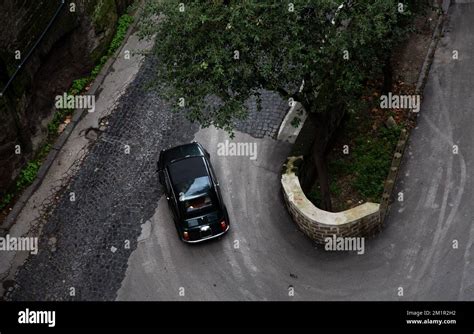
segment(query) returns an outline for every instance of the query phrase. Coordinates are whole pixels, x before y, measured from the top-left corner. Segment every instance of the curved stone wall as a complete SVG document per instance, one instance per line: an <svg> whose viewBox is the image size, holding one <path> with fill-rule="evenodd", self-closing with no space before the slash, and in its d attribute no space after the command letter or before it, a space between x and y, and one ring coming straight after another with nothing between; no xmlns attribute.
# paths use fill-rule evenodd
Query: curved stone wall
<svg viewBox="0 0 474 334"><path fill-rule="evenodd" d="M338 237L369 237L377 233L381 228L382 222L378 203L369 203L369 202L345 211L335 213L322 210L309 201L302 190L296 171L295 162L303 158L301 157L289 157L284 167L281 179L282 188L285 200L289 211L300 230L317 243L324 244L326 238L335 235Z"/></svg>

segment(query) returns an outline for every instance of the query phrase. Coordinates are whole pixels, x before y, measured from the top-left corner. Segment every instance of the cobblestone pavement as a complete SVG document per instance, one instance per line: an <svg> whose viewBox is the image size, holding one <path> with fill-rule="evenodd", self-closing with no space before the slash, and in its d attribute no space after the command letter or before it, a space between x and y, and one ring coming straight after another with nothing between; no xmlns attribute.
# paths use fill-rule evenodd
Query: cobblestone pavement
<svg viewBox="0 0 474 334"><path fill-rule="evenodd" d="M151 216L162 193L157 180L156 167L159 151L164 148L191 141L200 127L187 121L183 115L170 113L157 94L145 88L153 73L153 59L147 59L135 79L120 100L115 111L108 119L109 125L105 132L101 134L70 180L68 188L59 196L57 205L44 225L39 243L40 253L30 257L17 273L13 290L6 293L5 300L113 300L125 273L128 257L136 247L136 242L141 230L141 223ZM249 103L253 109L248 120L237 124L236 129L258 137L267 136L274 137L285 114L284 102L273 93L263 92L263 111L256 114L255 103ZM272 104L277 107L278 112L272 112ZM70 201L72 192L76 201Z"/></svg>
<svg viewBox="0 0 474 334"><path fill-rule="evenodd" d="M281 123L289 108L288 102L282 99L277 93L269 91L261 91L262 106L261 104L262 109L258 113L257 110L256 99L251 99L247 104L249 111L250 111L248 117L244 120L236 122L235 126L238 131L249 134L254 137L259 138L269 137L272 138L276 138Z"/></svg>

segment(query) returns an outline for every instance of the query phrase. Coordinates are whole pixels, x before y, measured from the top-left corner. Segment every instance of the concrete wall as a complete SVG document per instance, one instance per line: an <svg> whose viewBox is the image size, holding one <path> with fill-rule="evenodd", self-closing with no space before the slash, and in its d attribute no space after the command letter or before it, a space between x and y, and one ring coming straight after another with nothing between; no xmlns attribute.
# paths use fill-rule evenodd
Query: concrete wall
<svg viewBox="0 0 474 334"><path fill-rule="evenodd" d="M351 209L335 213L322 210L318 208L308 200L301 188L298 177L296 174L297 170L295 163L303 157L289 157L283 171L281 179L282 188L286 204L291 215L294 221L302 232L317 243L324 244L326 237L331 237L335 235L339 237L370 237L380 231L383 223L380 217L379 203L366 203Z"/></svg>

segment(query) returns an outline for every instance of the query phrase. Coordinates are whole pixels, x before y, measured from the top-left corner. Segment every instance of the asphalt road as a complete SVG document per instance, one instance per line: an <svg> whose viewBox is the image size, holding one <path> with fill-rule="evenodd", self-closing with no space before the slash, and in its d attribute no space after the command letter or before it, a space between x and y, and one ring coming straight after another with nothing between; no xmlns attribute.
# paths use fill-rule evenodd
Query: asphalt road
<svg viewBox="0 0 474 334"><path fill-rule="evenodd" d="M232 227L228 235L217 241L200 245L189 246L178 241L165 200L161 199L157 204L154 215L144 227L137 248L129 258L127 271L116 299L123 300L474 300L474 249L472 245L474 234L474 187L471 169L474 157L474 123L473 106L474 64L472 60L474 53L474 4L452 6L446 31L439 45L425 91L425 96L417 129L412 134L405 158L396 192L403 192L405 201L394 203L383 232L374 239L367 241L365 254L329 252L317 248L295 228L283 205L279 187L279 169L289 150L285 144L269 139L257 139L238 133L236 140L257 143L259 158L255 161L240 157L222 157L216 155L216 144L226 139L226 134L213 129L201 130L194 137L208 148L222 187L225 201L228 205ZM459 60L452 60L452 50L459 50ZM453 145L458 145L459 153L453 154ZM290 296L290 288L294 288L294 296Z"/></svg>

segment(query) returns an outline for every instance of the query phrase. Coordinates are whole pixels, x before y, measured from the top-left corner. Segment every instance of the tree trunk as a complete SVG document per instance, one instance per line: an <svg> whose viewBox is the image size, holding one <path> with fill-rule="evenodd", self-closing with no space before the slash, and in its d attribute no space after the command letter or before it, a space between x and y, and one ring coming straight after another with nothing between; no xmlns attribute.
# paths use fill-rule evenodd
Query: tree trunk
<svg viewBox="0 0 474 334"><path fill-rule="evenodd" d="M309 194L311 191L313 186L317 181L317 171L312 154L305 158L305 159L301 168L301 172L299 176L301 184L302 189L305 194Z"/></svg>
<svg viewBox="0 0 474 334"><path fill-rule="evenodd" d="M310 184L305 184L311 189L317 179L320 187L321 203L321 209L328 211L332 211L332 206L330 193L329 176L326 159L326 150L332 134L338 122L334 122L334 114L331 112L321 113L314 114L315 134L315 138L312 144L310 162L306 165L306 169L310 168L313 171L307 171L309 177L305 180Z"/></svg>
<svg viewBox="0 0 474 334"><path fill-rule="evenodd" d="M321 209L328 211L332 211L332 204L330 194L329 176L325 156L325 154L317 151L313 151L313 158L314 166L317 172L321 195Z"/></svg>
<svg viewBox="0 0 474 334"><path fill-rule="evenodd" d="M343 106L334 106L334 109L324 112L314 112L309 114L313 127L315 136L311 148L306 157L301 178L302 188L305 193L309 193L317 180L320 187L321 203L320 208L327 211L332 211L332 206L330 188L330 179L327 165L326 156L327 147L340 123L345 114Z"/></svg>

